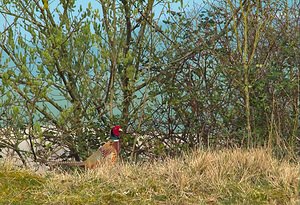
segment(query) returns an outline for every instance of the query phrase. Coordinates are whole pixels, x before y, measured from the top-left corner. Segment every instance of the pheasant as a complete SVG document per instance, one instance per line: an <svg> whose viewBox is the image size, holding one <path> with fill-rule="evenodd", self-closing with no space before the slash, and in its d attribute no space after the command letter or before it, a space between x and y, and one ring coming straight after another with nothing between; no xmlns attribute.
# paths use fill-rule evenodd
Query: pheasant
<svg viewBox="0 0 300 205"><path fill-rule="evenodd" d="M93 169L97 167L100 163L104 161L103 159L111 160L112 165L116 162L118 155L120 151L120 132L122 132L121 126L117 125L111 129L111 133L110 140L103 145L96 151L84 161L78 162L74 161L66 162L55 162L51 161L47 163L51 166L61 165L85 167L87 169Z"/></svg>

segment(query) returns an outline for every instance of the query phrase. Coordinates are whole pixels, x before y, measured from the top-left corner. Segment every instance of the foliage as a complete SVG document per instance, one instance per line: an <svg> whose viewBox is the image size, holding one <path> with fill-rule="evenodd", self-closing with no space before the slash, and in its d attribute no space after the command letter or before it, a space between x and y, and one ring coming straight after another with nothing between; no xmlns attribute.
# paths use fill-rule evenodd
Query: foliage
<svg viewBox="0 0 300 205"><path fill-rule="evenodd" d="M0 94L1 127L6 129L1 131L0 148L8 147L16 151L23 160L28 156L34 159L46 158L56 145L68 148L69 153L60 158L72 157L77 160L84 158L104 141L111 126L119 123L127 133L123 136L123 157L132 159L145 156L156 157L177 154L192 147L247 147L266 146L273 149L280 155L290 154L294 157L299 151L299 93L300 88L299 55L299 4L295 1L213 1L185 8L184 1L166 0L130 1L126 0L116 1L98 0L90 1L85 9L74 1L29 1L6 0L0 2L0 13L5 23L1 29L0 45L1 49ZM19 150L19 144L24 140L29 140L31 147L27 152ZM37 153L35 147L45 147ZM51 127L51 131L45 131L45 127ZM179 9L174 8L180 4Z"/></svg>

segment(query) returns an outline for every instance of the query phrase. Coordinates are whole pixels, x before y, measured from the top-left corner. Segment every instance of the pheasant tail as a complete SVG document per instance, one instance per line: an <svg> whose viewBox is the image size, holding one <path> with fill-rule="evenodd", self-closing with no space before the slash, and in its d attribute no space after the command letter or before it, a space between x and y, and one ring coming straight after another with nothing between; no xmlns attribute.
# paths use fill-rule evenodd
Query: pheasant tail
<svg viewBox="0 0 300 205"><path fill-rule="evenodd" d="M84 162L70 161L65 161L61 162L55 161L49 161L46 163L50 166L58 166L62 165L71 166L85 166Z"/></svg>
<svg viewBox="0 0 300 205"><path fill-rule="evenodd" d="M63 162L51 161L47 163L52 167L55 166L65 165L68 166L78 166L83 167L83 166L88 169L93 169L97 167L100 163L105 161L111 164L114 164L117 160L118 152L114 145L115 142L111 141L108 141L101 147L90 156L84 161L78 162L73 161L67 162Z"/></svg>

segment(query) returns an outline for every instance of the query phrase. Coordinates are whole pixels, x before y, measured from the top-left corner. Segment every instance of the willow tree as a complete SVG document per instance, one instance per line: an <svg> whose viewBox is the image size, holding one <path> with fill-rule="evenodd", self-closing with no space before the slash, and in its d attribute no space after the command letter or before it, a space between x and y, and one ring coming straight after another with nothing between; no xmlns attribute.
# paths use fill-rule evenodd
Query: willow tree
<svg viewBox="0 0 300 205"><path fill-rule="evenodd" d="M6 126L11 125L9 115L19 119L21 124L25 124L34 135L41 136L41 126L54 126L61 134L57 136L48 136L48 140L55 144L63 144L69 148L73 157L78 158L85 155L84 150L98 146L98 139L105 139L103 133L108 131L110 126L115 123L121 123L126 130L126 126L139 127L143 114L143 108L147 100L147 85L155 79L148 70L151 66L149 61L156 51L154 41L160 36L159 32L152 32L160 29L154 19L154 0L144 1L111 1L105 0L91 1L86 8L76 4L74 0L61 1L57 2L30 0L19 1L15 0L7 0L0 3L0 13L5 23L1 30L0 46L2 51L1 68L0 76L3 87L0 92L6 97L2 99L2 105L10 105L5 120ZM169 4L174 1L159 1L158 4ZM87 130L94 130L88 135Z"/></svg>

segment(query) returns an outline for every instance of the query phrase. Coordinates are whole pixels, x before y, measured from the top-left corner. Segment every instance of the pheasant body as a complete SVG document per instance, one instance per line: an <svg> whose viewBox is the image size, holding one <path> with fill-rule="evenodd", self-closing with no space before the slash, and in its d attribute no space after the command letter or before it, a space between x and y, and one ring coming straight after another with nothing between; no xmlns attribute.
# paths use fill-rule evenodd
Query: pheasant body
<svg viewBox="0 0 300 205"><path fill-rule="evenodd" d="M84 167L87 169L92 169L96 168L99 164L104 162L107 161L113 164L117 161L118 155L120 151L120 147L119 132L122 131L120 127L121 126L115 126L112 130L111 135L111 139L102 146L84 161L78 162L74 161L66 162L49 162L47 163L51 166L56 165L60 165L75 166Z"/></svg>

